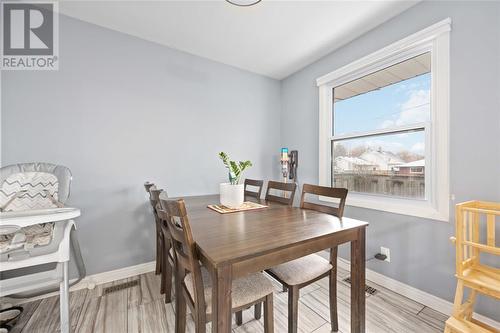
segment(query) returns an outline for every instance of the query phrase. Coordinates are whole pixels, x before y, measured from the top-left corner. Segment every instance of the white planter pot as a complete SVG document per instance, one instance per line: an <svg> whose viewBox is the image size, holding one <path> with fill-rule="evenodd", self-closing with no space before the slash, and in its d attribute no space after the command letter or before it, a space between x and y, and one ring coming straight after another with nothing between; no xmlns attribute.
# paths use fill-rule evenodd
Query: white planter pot
<svg viewBox="0 0 500 333"><path fill-rule="evenodd" d="M220 183L220 203L225 206L231 208L239 208L244 202L244 184L231 185L230 183Z"/></svg>

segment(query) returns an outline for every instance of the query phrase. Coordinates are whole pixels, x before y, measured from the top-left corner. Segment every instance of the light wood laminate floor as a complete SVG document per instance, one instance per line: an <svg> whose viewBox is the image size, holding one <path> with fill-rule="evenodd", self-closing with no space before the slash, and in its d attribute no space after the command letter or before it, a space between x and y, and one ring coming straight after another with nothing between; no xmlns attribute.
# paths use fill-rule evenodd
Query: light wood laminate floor
<svg viewBox="0 0 500 333"><path fill-rule="evenodd" d="M104 332L111 333L138 332L142 333L153 332L174 332L174 304L165 304L159 290L159 279L153 272L135 277L98 286L92 290L85 289L72 292L70 296L71 316L71 324L73 332ZM366 327L368 333L443 332L446 316L425 306L368 281L368 285L377 288L378 292L373 295L367 295L366 304ZM324 279L301 290L299 306L299 332L321 333L330 331L328 303L328 280ZM12 332L17 333L51 333L59 331L59 302L57 296L24 304L25 310ZM349 275L347 271L339 270L338 297L339 324L340 332L349 333L349 300L350 286L341 280ZM276 284L274 307L275 332L287 332L287 295L281 291L280 287ZM239 327L233 323L233 333L264 332L262 319L258 321L252 318L253 311L248 309L244 314L244 325ZM138 279L138 285L103 295L103 288ZM188 325L187 332L194 332L193 322L188 313ZM209 323L206 329L211 329Z"/></svg>

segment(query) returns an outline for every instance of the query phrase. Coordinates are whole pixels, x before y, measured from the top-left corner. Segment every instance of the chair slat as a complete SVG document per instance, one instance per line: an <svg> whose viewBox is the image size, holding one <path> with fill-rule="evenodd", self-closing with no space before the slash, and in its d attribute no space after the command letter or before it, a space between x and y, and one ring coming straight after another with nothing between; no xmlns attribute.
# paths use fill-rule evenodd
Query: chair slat
<svg viewBox="0 0 500 333"><path fill-rule="evenodd" d="M340 216L338 207L334 207L313 203L307 202L303 202L305 203L301 204L301 208L306 209L313 210L332 215L336 216Z"/></svg>
<svg viewBox="0 0 500 333"><path fill-rule="evenodd" d="M334 188L330 187L320 186L309 184L304 184L302 188L301 204L301 208L317 210L322 212L336 216L342 218L348 190L344 188ZM306 194L310 194L317 195L330 198L339 199L339 206L335 207L308 202L305 199Z"/></svg>
<svg viewBox="0 0 500 333"><path fill-rule="evenodd" d="M268 194L267 196L266 194L266 201L268 201L280 203L287 205L289 205L291 200L289 198L272 195Z"/></svg>
<svg viewBox="0 0 500 333"><path fill-rule="evenodd" d="M258 199L260 199L263 186L263 181L261 180L247 179L245 179L244 188L244 193L245 197L254 197ZM247 190L247 186L251 186L258 187L258 191L256 192Z"/></svg>
<svg viewBox="0 0 500 333"><path fill-rule="evenodd" d="M292 207L294 198L297 185L296 183L286 183L273 181L269 181L268 184L265 200L268 201L286 204ZM271 190L276 190L290 193L289 194L289 197L281 197L270 193Z"/></svg>

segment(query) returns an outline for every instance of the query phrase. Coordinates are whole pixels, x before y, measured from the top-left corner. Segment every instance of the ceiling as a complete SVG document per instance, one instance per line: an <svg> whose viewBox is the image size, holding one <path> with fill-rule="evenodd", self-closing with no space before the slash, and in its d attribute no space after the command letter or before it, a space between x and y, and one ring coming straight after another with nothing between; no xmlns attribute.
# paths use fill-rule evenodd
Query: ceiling
<svg viewBox="0 0 500 333"><path fill-rule="evenodd" d="M232 5L223 0L214 1L60 1L59 6L60 12L69 16L216 61L276 79L282 79L306 66L416 4L419 0L411 1L293 1L263 0L255 6L247 7L240 7Z"/></svg>

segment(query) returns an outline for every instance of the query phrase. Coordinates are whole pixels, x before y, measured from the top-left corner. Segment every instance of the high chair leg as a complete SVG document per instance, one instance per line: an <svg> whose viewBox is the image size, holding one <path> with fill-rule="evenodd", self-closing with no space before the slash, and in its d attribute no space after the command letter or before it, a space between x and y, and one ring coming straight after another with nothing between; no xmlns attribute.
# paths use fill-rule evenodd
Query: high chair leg
<svg viewBox="0 0 500 333"><path fill-rule="evenodd" d="M62 263L63 280L60 284L60 327L62 333L70 333L69 310L69 282L68 261Z"/></svg>

